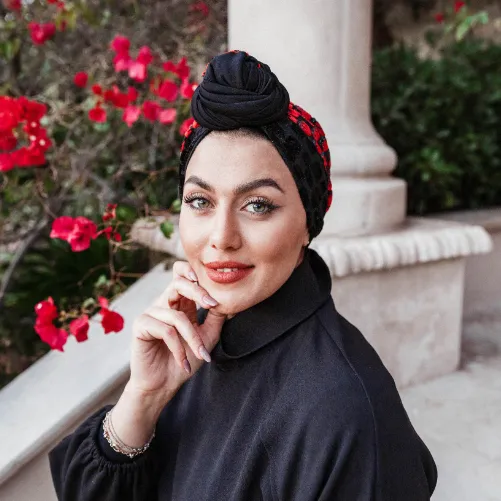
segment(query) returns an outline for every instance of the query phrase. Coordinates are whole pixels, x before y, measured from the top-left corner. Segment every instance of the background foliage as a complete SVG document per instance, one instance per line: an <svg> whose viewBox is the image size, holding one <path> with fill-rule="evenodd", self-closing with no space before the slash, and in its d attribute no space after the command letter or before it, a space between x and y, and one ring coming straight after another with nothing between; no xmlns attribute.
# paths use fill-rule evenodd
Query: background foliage
<svg viewBox="0 0 501 501"><path fill-rule="evenodd" d="M140 216L167 213L176 197L176 172L181 135L178 127L189 114L189 101L178 100L178 118L171 126L140 119L130 129L122 120L122 110L109 109L107 123L97 123L88 119L88 110L95 106L96 98L88 89L93 82L107 88L116 83L122 90L133 84L142 93L148 93L148 82L133 82L126 73L115 74L110 43L118 33L130 39L133 55L143 45L149 46L158 60L176 62L185 56L191 68L191 80L198 80L209 58L226 49L226 0L212 0L208 12L199 9L201 2L178 0L70 0L64 2L67 27L42 45L33 44L28 29L28 22L52 22L60 15L54 4L44 0L23 3L21 12L12 11L13 0L1 0L0 5L0 95L23 96L47 104L48 110L45 124L54 142L46 166L35 168L16 168L0 176L0 387L48 350L33 329L35 304L50 295L62 310L98 293L109 297L123 291L137 276L125 276L118 282L111 281L107 267L110 251L109 243L104 239L95 239L89 249L82 252L71 252L67 243L49 238L52 220L62 215L83 216L98 222L108 203L118 204L117 219L124 225L122 230ZM113 245L114 269L133 275L146 271L148 265L146 251L132 244ZM89 87L83 90L74 84L74 74L84 71L89 74ZM6 274L14 260L18 264Z"/></svg>

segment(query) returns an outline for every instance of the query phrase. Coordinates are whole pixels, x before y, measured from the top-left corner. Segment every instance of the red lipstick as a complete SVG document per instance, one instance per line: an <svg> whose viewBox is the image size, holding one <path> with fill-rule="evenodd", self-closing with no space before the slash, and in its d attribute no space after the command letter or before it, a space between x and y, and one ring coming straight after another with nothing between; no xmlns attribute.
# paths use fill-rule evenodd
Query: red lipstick
<svg viewBox="0 0 501 501"><path fill-rule="evenodd" d="M215 261L213 262L205 263L205 267L207 275L210 279L217 283L224 284L234 283L248 276L252 271L254 267L251 265L234 261Z"/></svg>

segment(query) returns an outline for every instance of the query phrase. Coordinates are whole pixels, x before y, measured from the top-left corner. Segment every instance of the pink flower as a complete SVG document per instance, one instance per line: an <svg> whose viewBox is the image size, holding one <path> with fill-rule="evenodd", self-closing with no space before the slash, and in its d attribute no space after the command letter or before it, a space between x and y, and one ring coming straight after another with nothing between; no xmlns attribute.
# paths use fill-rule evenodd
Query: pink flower
<svg viewBox="0 0 501 501"><path fill-rule="evenodd" d="M73 334L78 342L82 342L88 340L89 320L87 315L82 315L82 316L72 321L69 326L70 333Z"/></svg>
<svg viewBox="0 0 501 501"><path fill-rule="evenodd" d="M125 71L127 71L130 67L132 59L131 58L128 53L118 53L114 58L113 60L114 66L116 72Z"/></svg>
<svg viewBox="0 0 501 501"><path fill-rule="evenodd" d="M123 117L122 117L125 123L130 127L137 121L141 113L141 108L137 106L129 105L124 109Z"/></svg>
<svg viewBox="0 0 501 501"><path fill-rule="evenodd" d="M169 124L173 123L176 118L177 114L177 113L176 109L171 108L167 109L164 109L158 112L158 121L163 124Z"/></svg>
<svg viewBox="0 0 501 501"><path fill-rule="evenodd" d="M138 56L135 60L130 61L128 69L129 71L129 77L139 82L143 82L146 78L147 74L147 69L149 65L153 59L150 48L144 45L139 51Z"/></svg>
<svg viewBox="0 0 501 501"><path fill-rule="evenodd" d="M106 122L107 118L107 115L105 110L98 104L88 112L88 115L89 119L93 121L98 123L102 123Z"/></svg>
<svg viewBox="0 0 501 501"><path fill-rule="evenodd" d="M82 88L86 87L88 80L88 74L85 72L79 72L75 74L73 81L76 86Z"/></svg>

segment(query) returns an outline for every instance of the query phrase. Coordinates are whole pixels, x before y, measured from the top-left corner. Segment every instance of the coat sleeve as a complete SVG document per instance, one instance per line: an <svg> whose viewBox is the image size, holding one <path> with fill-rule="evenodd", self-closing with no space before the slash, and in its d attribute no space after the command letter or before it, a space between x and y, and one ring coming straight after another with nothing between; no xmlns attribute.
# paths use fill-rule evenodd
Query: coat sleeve
<svg viewBox="0 0 501 501"><path fill-rule="evenodd" d="M377 432L378 424L374 419L369 403L358 400L347 400L341 407L326 395L305 411L289 409L287 413L273 420L276 424L268 429L262 437L270 459L275 495L279 500L296 501L429 501L436 483L436 470L428 451L421 448L423 444L411 429L408 434L395 429L395 439L381 446ZM401 442L401 437L406 437L406 443Z"/></svg>
<svg viewBox="0 0 501 501"><path fill-rule="evenodd" d="M142 501L155 498L158 472L158 463L155 459L157 445L154 439L148 450L143 454L132 459L115 452L102 436L102 422L106 413L112 406L106 406L87 419L70 435L66 437L53 449L48 453L52 478L59 501Z"/></svg>

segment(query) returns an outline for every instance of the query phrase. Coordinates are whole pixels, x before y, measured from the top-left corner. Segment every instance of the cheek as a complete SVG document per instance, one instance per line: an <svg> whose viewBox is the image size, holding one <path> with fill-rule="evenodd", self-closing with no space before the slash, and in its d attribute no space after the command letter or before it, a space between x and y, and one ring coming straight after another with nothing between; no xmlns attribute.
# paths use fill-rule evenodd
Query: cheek
<svg viewBox="0 0 501 501"><path fill-rule="evenodd" d="M180 215L179 224L180 239L188 260L191 260L196 257L204 246L207 238L204 232L207 228L207 225L200 224L200 218L194 217L189 210L183 208Z"/></svg>

